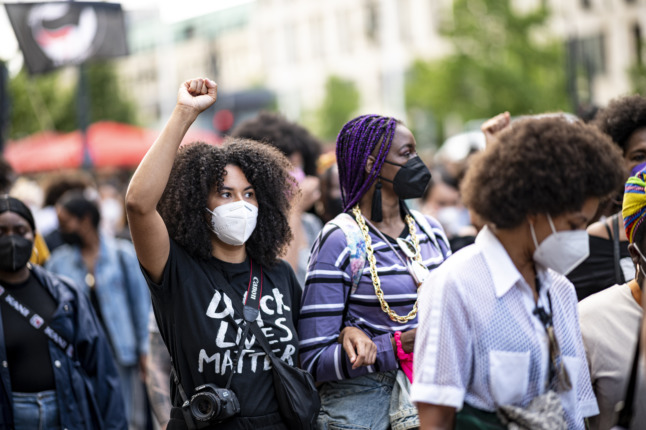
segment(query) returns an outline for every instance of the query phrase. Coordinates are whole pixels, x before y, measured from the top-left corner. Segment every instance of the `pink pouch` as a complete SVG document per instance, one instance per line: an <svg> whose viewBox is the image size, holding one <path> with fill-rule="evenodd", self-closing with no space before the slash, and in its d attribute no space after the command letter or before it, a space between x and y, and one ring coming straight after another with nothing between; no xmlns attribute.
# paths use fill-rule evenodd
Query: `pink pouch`
<svg viewBox="0 0 646 430"><path fill-rule="evenodd" d="M398 331L394 333L395 342L397 347L397 356L400 362L400 365L402 370L408 378L411 383L413 382L413 363L414 353L406 353L403 349L401 342L401 332Z"/></svg>

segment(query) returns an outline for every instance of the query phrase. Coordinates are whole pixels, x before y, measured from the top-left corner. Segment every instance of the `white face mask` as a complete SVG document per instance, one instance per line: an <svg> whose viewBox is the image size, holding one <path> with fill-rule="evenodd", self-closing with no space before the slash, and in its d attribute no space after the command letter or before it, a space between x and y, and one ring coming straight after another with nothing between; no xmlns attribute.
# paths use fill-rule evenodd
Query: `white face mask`
<svg viewBox="0 0 646 430"><path fill-rule="evenodd" d="M449 237L459 235L462 229L470 224L470 216L468 210L465 208L459 208L455 206L446 206L439 209L436 214L436 218L440 223Z"/></svg>
<svg viewBox="0 0 646 430"><path fill-rule="evenodd" d="M212 212L208 208L204 208L212 215L210 227L219 239L228 244L237 246L242 245L248 240L255 228L257 222L258 208L252 204L242 200L235 202L229 203L216 207Z"/></svg>
<svg viewBox="0 0 646 430"><path fill-rule="evenodd" d="M586 230L564 231L556 231L550 215L546 215L553 233L538 244L533 224L530 221L530 227L533 240L536 248L533 255L534 262L551 269L561 274L566 275L586 259L589 255L589 239Z"/></svg>

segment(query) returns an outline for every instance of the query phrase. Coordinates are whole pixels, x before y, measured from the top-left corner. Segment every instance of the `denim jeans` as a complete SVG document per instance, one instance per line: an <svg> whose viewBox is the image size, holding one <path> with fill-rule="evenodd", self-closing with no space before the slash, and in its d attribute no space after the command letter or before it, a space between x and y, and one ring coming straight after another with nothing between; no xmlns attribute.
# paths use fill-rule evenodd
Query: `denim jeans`
<svg viewBox="0 0 646 430"><path fill-rule="evenodd" d="M60 425L59 412L55 390L49 390L38 393L13 393L14 430L60 430Z"/></svg>
<svg viewBox="0 0 646 430"><path fill-rule="evenodd" d="M351 379L327 382L322 385L319 389L321 401L321 410L316 424L320 430L335 430L339 429L360 430L364 429L379 430L391 429L391 416L393 419L392 430L413 428L419 426L416 410L409 397L399 395L399 386L395 387L397 375L397 371L391 371L374 373ZM396 390L396 399L392 396L394 386ZM411 419L417 420L412 427ZM412 411L414 417L408 413Z"/></svg>
<svg viewBox="0 0 646 430"><path fill-rule="evenodd" d="M119 375L122 394L125 404L125 411L130 429L142 429L146 427L147 413L145 386L139 375L139 369L138 365L130 366L123 366L115 362Z"/></svg>

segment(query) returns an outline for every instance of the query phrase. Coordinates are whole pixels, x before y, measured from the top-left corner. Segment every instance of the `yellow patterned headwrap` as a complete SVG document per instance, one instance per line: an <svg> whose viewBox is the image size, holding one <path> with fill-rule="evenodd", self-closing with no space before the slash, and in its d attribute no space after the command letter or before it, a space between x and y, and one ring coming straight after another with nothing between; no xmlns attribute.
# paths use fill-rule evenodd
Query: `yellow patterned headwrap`
<svg viewBox="0 0 646 430"><path fill-rule="evenodd" d="M641 170L635 175L630 177L626 183L623 201L622 214L624 220L625 230L630 243L634 243L634 237L636 232L646 218L646 170Z"/></svg>

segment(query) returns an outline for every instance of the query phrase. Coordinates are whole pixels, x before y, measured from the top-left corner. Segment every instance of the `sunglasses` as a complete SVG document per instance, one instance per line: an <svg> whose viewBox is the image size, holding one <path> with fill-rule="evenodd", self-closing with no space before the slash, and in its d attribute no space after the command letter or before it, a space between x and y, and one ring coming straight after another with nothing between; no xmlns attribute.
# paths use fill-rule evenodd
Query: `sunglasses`
<svg viewBox="0 0 646 430"><path fill-rule="evenodd" d="M409 259L407 264L412 275L418 286L421 285L429 274L428 268L418 261L417 258L419 252L411 241L400 237L396 239L396 240L399 247Z"/></svg>
<svg viewBox="0 0 646 430"><path fill-rule="evenodd" d="M418 253L418 252L411 240L403 239L405 238L398 237L396 240L400 248L404 253L407 257L412 259L416 257Z"/></svg>

